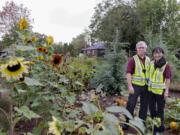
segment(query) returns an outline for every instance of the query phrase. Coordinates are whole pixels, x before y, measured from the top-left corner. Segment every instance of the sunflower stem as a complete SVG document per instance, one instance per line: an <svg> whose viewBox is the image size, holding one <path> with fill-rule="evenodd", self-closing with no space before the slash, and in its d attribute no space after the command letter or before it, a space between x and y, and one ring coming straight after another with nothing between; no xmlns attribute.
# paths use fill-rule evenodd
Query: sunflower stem
<svg viewBox="0 0 180 135"><path fill-rule="evenodd" d="M10 123L11 121L10 126L10 135L14 135L14 130L13 117L12 115L13 111L13 106L14 105L10 104Z"/></svg>
<svg viewBox="0 0 180 135"><path fill-rule="evenodd" d="M5 116L10 126L11 123L9 119L9 117L7 113L4 109L0 108L0 110Z"/></svg>
<svg viewBox="0 0 180 135"><path fill-rule="evenodd" d="M131 127L137 131L138 135L143 135L139 130L138 128L131 124L123 121L118 122L122 124L126 124Z"/></svg>
<svg viewBox="0 0 180 135"><path fill-rule="evenodd" d="M15 45L16 44L12 44L13 55L13 59L15 56L15 52L16 50L15 47L16 49Z"/></svg>

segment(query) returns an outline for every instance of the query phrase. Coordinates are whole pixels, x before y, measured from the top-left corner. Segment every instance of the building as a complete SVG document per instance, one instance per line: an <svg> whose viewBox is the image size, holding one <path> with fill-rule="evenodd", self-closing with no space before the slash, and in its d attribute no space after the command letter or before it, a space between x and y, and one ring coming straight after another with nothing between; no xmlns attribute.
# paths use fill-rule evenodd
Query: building
<svg viewBox="0 0 180 135"><path fill-rule="evenodd" d="M82 49L83 54L84 54L88 56L95 56L99 57L100 56L104 56L106 48L104 43L100 42L95 42L97 43L93 43L92 46Z"/></svg>

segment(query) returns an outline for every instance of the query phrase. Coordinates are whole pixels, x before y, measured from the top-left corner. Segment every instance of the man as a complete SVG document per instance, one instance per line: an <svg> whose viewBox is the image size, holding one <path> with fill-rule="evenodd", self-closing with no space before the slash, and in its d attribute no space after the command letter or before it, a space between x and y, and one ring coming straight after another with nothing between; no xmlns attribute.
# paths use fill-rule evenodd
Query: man
<svg viewBox="0 0 180 135"><path fill-rule="evenodd" d="M150 59L146 55L147 46L145 42L144 41L140 41L136 44L136 48L137 54L133 56L133 57L129 59L127 67L126 75L128 86L129 98L128 96L127 110L133 115L136 104L138 97L140 97L140 103L139 118L142 118L140 119L145 120L147 115L148 103L148 92L147 88L148 81L147 83L148 74L150 63ZM123 125L123 129L125 130L129 128L128 127L127 125ZM129 121L127 117L127 122Z"/></svg>

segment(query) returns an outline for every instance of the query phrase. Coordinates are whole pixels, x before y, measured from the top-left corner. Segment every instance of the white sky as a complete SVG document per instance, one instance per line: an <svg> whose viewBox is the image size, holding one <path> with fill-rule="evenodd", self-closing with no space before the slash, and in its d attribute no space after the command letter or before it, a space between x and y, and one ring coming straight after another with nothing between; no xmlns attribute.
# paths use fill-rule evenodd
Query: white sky
<svg viewBox="0 0 180 135"><path fill-rule="evenodd" d="M90 23L90 20L94 12L94 8L98 3L102 1L103 0L13 0L15 3L20 4L22 3L24 6L31 10L31 17L34 19L33 30L35 32L43 33L47 35L52 35L54 38L55 42L61 42L59 41L65 42L69 42L71 41L73 37L75 37L83 32L86 27L87 29ZM4 6L6 1L9 1L7 0L0 0L0 10L2 10L2 6Z"/></svg>

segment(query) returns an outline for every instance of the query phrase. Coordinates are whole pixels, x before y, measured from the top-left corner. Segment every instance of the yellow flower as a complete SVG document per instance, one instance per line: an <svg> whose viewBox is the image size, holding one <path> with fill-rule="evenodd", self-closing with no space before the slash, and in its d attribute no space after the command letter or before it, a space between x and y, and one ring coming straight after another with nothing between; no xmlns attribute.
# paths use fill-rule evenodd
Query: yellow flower
<svg viewBox="0 0 180 135"><path fill-rule="evenodd" d="M124 135L124 131L123 131L122 127L119 127L120 135Z"/></svg>
<svg viewBox="0 0 180 135"><path fill-rule="evenodd" d="M8 80L12 79L19 80L19 79L24 77L22 76L26 73L28 73L28 67L25 63L27 62L22 60L24 59L22 58L15 58L11 59L8 63L9 64L4 64L0 66L0 70L2 77L4 77Z"/></svg>
<svg viewBox="0 0 180 135"><path fill-rule="evenodd" d="M37 56L36 59L39 60L44 60L44 56Z"/></svg>
<svg viewBox="0 0 180 135"><path fill-rule="evenodd" d="M61 135L62 129L62 127L60 121L58 121L54 116L52 117L53 121L51 122L49 122L49 133L51 133L55 135Z"/></svg>
<svg viewBox="0 0 180 135"><path fill-rule="evenodd" d="M52 45L54 41L53 37L52 36L48 36L46 39L46 41L48 45Z"/></svg>
<svg viewBox="0 0 180 135"><path fill-rule="evenodd" d="M31 40L33 43L37 41L37 37L33 36L32 36Z"/></svg>
<svg viewBox="0 0 180 135"><path fill-rule="evenodd" d="M28 23L27 19L23 18L21 18L19 24L20 30L24 30L28 28Z"/></svg>

